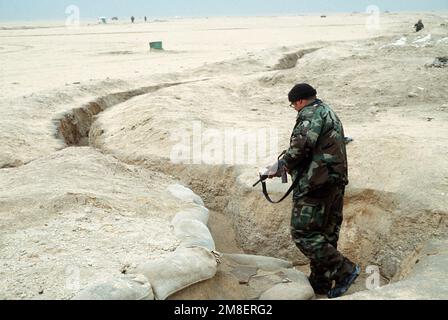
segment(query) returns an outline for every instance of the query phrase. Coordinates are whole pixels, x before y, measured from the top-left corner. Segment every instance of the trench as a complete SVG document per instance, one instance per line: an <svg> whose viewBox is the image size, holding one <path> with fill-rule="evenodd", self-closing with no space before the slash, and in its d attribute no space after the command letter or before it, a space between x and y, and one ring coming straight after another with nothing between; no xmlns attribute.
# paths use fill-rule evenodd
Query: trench
<svg viewBox="0 0 448 320"><path fill-rule="evenodd" d="M173 164L161 158L135 160L119 159L124 162L164 173L179 180L202 198L210 213L209 228L216 243L217 251L229 253L244 253L274 257L291 261L298 270L309 273L308 261L293 244L289 234L289 222L292 202L286 201L278 205L271 205L266 202L260 192L237 182L240 171L238 166L201 166ZM436 214L420 209L419 214L410 216L397 213L408 209L409 203L405 203L397 195L376 190L362 189L350 191L345 197L344 219L338 248L344 255L360 264L364 271L368 265L380 266L382 285L390 283L401 277L410 266L404 264L408 257L412 256L420 245L447 228L446 214L442 212ZM116 93L97 99L56 119L56 136L64 141L67 146L90 146L104 152L91 136L98 136L98 132L91 132L92 125L102 111L140 95L151 93L166 87L181 85L189 82L176 82L147 87L131 91ZM175 299L212 299L214 297L201 295L197 284L174 295ZM353 293L366 290L365 283L368 273L362 273L359 279L348 293Z"/></svg>
<svg viewBox="0 0 448 320"><path fill-rule="evenodd" d="M53 121L56 126L56 138L63 140L67 146L89 146L89 136L91 127L94 121L95 116L108 108L127 101L132 98L146 94L152 93L165 88L191 83L209 80L207 79L201 79L197 80L179 82L167 83L144 87L133 90L115 93L110 94L96 99L79 108L72 109L72 110L56 117Z"/></svg>

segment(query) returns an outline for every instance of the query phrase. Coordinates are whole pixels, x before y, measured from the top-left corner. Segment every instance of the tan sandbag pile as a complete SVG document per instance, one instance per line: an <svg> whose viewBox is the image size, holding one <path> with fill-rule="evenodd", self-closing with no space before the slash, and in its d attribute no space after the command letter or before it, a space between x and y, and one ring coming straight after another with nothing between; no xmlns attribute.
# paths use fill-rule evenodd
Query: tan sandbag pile
<svg viewBox="0 0 448 320"><path fill-rule="evenodd" d="M220 263L216 274L212 279L198 283L179 292L169 298L173 300L286 300L309 300L314 298L314 292L305 274L293 268L291 263L284 260L269 257L241 254L223 254L220 259Z"/></svg>
<svg viewBox="0 0 448 320"><path fill-rule="evenodd" d="M147 298L151 297L157 300L164 300L173 294L196 283L212 278L216 274L217 263L214 240L207 226L208 218L208 211L203 205L202 199L187 188L178 184L167 186L167 191L184 203L190 203L194 207L179 211L172 220L173 232L180 242L179 246L175 251L160 259L156 259L143 264L130 271L136 277L145 279L151 290L151 294L146 295ZM123 285L129 279L117 279L110 282L96 284L82 291L75 299L89 300L98 299L116 299L120 300L136 298L142 296L140 287ZM104 293L107 288L111 288L111 294Z"/></svg>
<svg viewBox="0 0 448 320"><path fill-rule="evenodd" d="M212 278L216 274L217 263L213 254L204 248L178 248L173 254L164 259L149 262L139 267L133 272L143 274L150 282L153 288L154 295L157 300L164 300L171 295L189 286L202 281Z"/></svg>

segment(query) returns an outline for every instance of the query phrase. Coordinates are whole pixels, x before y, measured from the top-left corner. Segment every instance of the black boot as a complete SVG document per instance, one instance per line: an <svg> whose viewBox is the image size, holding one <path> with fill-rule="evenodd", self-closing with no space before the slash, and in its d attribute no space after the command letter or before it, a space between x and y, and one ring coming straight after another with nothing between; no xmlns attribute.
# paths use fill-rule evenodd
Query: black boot
<svg viewBox="0 0 448 320"><path fill-rule="evenodd" d="M352 272L342 277L338 280L337 279L335 285L328 293L328 298L333 299L331 298L336 298L341 296L346 292L347 292L350 287L354 282L356 280L360 273L360 267L357 265L355 265Z"/></svg>

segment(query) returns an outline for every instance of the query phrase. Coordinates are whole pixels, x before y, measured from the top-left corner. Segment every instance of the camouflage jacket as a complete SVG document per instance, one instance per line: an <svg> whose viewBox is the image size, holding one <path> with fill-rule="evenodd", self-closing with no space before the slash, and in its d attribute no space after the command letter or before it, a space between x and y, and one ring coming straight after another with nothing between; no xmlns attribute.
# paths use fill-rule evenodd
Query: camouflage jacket
<svg viewBox="0 0 448 320"><path fill-rule="evenodd" d="M282 160L291 173L293 180L299 179L298 184L294 191L294 200L303 196L315 190L323 187L348 184L348 170L345 141L345 137L342 123L333 110L321 100L317 99L312 103L303 108L298 114L297 121L290 139L290 146Z"/></svg>

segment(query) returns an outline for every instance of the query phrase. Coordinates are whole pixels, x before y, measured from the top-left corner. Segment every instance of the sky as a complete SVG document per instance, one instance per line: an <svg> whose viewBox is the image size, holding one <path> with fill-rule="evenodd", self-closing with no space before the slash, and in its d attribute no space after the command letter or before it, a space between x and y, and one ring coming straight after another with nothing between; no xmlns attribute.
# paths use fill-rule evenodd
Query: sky
<svg viewBox="0 0 448 320"><path fill-rule="evenodd" d="M147 15L149 18L170 17L237 16L272 15L293 15L303 13L319 13L342 12L365 12L368 5L377 5L381 11L448 11L448 0L409 0L405 1L375 0L366 1L360 0L0 0L0 20L6 21L49 20L62 20L67 19L66 8L71 5L78 6L81 19L95 18L101 16L109 17L116 16L120 17L141 16Z"/></svg>

